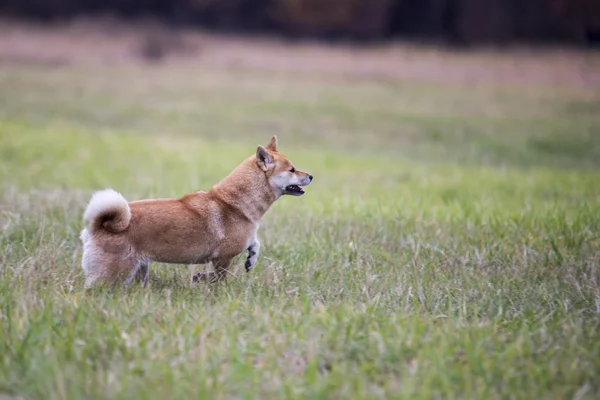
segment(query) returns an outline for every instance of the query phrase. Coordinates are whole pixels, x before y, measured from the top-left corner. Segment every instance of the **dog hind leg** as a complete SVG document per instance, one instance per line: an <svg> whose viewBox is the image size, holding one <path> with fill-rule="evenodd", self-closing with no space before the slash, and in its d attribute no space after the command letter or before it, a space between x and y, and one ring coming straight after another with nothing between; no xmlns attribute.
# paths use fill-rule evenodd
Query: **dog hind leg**
<svg viewBox="0 0 600 400"><path fill-rule="evenodd" d="M135 267L131 269L124 282L123 285L126 288L128 288L136 277L138 272L139 272L140 266L138 263Z"/></svg>
<svg viewBox="0 0 600 400"><path fill-rule="evenodd" d="M148 284L149 278L149 263L148 261L144 261L142 262L141 262L135 276L137 281L142 282L144 288L146 288Z"/></svg>

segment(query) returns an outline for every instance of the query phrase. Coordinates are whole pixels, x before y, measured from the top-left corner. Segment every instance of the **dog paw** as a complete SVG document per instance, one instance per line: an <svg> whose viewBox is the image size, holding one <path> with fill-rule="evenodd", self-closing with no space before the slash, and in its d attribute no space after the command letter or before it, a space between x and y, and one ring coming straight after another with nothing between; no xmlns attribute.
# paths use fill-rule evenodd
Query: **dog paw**
<svg viewBox="0 0 600 400"><path fill-rule="evenodd" d="M211 284L216 282L225 276L222 274L218 274L213 271L210 272L203 272L196 274L192 277L192 283L195 284L201 282L205 282Z"/></svg>

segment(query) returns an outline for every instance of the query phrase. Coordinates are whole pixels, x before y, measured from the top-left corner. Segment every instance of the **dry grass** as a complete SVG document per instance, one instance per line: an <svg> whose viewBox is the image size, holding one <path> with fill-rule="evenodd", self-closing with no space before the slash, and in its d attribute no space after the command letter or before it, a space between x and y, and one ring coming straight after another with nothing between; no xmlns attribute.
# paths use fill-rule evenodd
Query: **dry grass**
<svg viewBox="0 0 600 400"><path fill-rule="evenodd" d="M427 48L394 43L369 47L320 45L315 43L291 42L261 38L226 38L191 31L169 30L150 23L125 24L119 21L82 19L67 26L52 28L3 22L0 26L0 60L5 63L38 63L46 66L71 64L102 65L127 65L148 62L142 55L149 39L157 42L157 46L164 48L164 61L170 65L192 67L196 66L222 70L259 70L277 74L321 76L329 79L356 80L418 81L469 84L551 84L595 88L600 87L600 54L569 49L496 49L456 52L433 46Z"/></svg>

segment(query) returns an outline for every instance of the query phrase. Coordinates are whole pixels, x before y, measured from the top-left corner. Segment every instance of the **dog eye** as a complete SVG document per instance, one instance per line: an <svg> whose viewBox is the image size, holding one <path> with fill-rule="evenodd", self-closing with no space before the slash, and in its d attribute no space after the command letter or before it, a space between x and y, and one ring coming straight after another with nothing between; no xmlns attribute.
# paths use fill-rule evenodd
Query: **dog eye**
<svg viewBox="0 0 600 400"><path fill-rule="evenodd" d="M295 167L292 167L289 171L292 173L296 172L295 171Z"/></svg>

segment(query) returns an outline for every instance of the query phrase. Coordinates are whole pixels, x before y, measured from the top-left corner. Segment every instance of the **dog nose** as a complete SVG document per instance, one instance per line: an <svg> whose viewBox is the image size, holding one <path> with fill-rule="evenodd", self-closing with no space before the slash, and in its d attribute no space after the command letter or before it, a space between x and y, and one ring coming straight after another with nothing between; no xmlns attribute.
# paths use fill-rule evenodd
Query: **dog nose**
<svg viewBox="0 0 600 400"><path fill-rule="evenodd" d="M310 175L308 176L310 181L314 180L313 179L313 175L308 174Z"/></svg>

